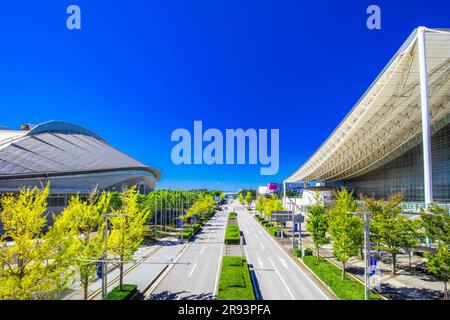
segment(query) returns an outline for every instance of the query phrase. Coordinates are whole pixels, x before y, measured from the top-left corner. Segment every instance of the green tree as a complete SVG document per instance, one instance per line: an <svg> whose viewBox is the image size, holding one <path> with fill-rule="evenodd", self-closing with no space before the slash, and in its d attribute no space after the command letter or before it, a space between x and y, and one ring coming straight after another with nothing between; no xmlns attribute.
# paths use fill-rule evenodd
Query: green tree
<svg viewBox="0 0 450 320"><path fill-rule="evenodd" d="M428 259L427 265L429 270L440 280L444 283L444 299L447 300L449 299L447 284L449 280L450 276L450 249L449 245L439 241L436 251L434 255L426 254L426 256Z"/></svg>
<svg viewBox="0 0 450 320"><path fill-rule="evenodd" d="M253 199L253 196L251 192L247 192L245 196L245 200L248 208L249 206L250 208L251 203Z"/></svg>
<svg viewBox="0 0 450 320"><path fill-rule="evenodd" d="M444 209L433 203L428 209L421 212L421 217L422 223L428 237L429 237L433 240L437 240L442 242L450 246L450 216L448 212Z"/></svg>
<svg viewBox="0 0 450 320"><path fill-rule="evenodd" d="M256 210L261 214L263 213L265 205L266 197L265 197L261 195L257 197L256 206Z"/></svg>
<svg viewBox="0 0 450 320"><path fill-rule="evenodd" d="M336 259L342 263L342 279L344 279L346 270L346 262L352 257L357 255L360 249L360 245L363 227L361 219L354 215L347 213L341 213L332 218L329 223L329 231L332 237L333 253Z"/></svg>
<svg viewBox="0 0 450 320"><path fill-rule="evenodd" d="M78 269L79 278L84 295L84 299L87 300L89 283L93 280L96 272L96 261L102 258L104 249L103 236L103 230L104 226L103 219L103 215L107 213L110 208L111 193L104 192L99 195L95 189L89 195L87 201L83 201L78 194L71 198L67 207L56 217L53 228L53 232L62 235L67 235L61 237L60 242L62 247L66 248L70 253L72 265Z"/></svg>
<svg viewBox="0 0 450 320"><path fill-rule="evenodd" d="M371 218L371 235L377 243L378 249L383 249L390 253L392 258L392 265L391 272L394 276L396 272L397 255L404 251L411 257L412 250L418 247L420 238L419 228L419 224L409 219L405 216L401 214L402 212L400 205L403 200L403 196L398 193L393 195L386 200L381 199L377 201L371 199L367 201L369 210L372 210Z"/></svg>
<svg viewBox="0 0 450 320"><path fill-rule="evenodd" d="M241 193L238 194L238 199L241 204L244 204L244 195Z"/></svg>
<svg viewBox="0 0 450 320"><path fill-rule="evenodd" d="M351 257L356 256L360 252L364 242L363 233L364 231L362 218L357 215L351 214L351 212L359 211L357 204L353 197L353 193L348 191L345 187L335 192L335 198L336 200L333 208L329 214L329 231L332 237L333 253L337 260L342 263L342 278L345 278L346 264Z"/></svg>
<svg viewBox="0 0 450 320"><path fill-rule="evenodd" d="M319 200L319 195L316 191L315 199L315 203L307 207L308 217L306 226L307 230L311 233L313 241L317 254L317 260L319 260L320 254L320 247L328 243L329 241L327 237L328 225L327 209L325 205L321 204Z"/></svg>
<svg viewBox="0 0 450 320"><path fill-rule="evenodd" d="M47 200L49 192L49 185L41 189L35 188L22 188L17 195L11 194L5 194L0 199L0 206L2 210L0 216L0 221L4 232L0 238L0 263L2 267L0 271L0 299L26 300L31 299L51 299L64 288L68 274L65 267L62 263L62 253L54 247L54 243L44 231L47 226L47 217L45 213L47 208Z"/></svg>
<svg viewBox="0 0 450 320"><path fill-rule="evenodd" d="M112 263L119 268L119 287L122 291L123 283L124 261L133 258L134 253L136 252L143 240L148 212L143 208L139 208L138 201L139 194L138 193L135 186L131 187L131 188L123 190L121 194L121 205L120 209L113 212L114 215L109 220L111 231L110 235L108 237L108 250L116 262Z"/></svg>

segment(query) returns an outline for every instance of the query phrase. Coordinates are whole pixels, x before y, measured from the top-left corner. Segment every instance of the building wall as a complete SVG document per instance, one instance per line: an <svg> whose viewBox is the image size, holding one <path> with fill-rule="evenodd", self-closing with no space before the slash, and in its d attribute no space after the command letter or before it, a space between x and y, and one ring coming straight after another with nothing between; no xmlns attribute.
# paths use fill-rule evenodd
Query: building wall
<svg viewBox="0 0 450 320"><path fill-rule="evenodd" d="M394 193L402 192L406 201L424 201L423 172L423 163L422 144L420 144L387 164L359 177L350 180L344 181L344 185L354 190L356 195L363 194L367 196L373 196L377 198L385 198ZM431 137L433 189L433 198L434 202L450 203L450 124L437 132Z"/></svg>

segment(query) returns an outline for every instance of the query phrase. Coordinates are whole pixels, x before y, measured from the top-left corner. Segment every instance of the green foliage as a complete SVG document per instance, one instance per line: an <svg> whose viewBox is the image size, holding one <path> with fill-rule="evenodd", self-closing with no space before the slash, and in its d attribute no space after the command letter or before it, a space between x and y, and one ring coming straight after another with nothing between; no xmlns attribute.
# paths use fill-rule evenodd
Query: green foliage
<svg viewBox="0 0 450 320"><path fill-rule="evenodd" d="M121 289L119 285L116 287L108 293L107 298L109 300L129 300L137 291L137 285L128 284L124 284L123 284Z"/></svg>
<svg viewBox="0 0 450 320"><path fill-rule="evenodd" d="M119 288L122 289L123 279L123 272L124 260L129 260L133 258L133 254L136 252L144 238L144 234L146 227L146 223L148 212L144 209L139 209L138 200L139 195L135 186L128 189L124 189L120 195L121 204L120 208L111 213L117 216L112 216L109 220L111 233L108 238L108 251L111 255L112 260L115 260L119 262L113 263L120 269L119 282Z"/></svg>
<svg viewBox="0 0 450 320"><path fill-rule="evenodd" d="M349 193L346 188L343 188L335 192L336 204L330 213L329 226L329 231L332 236L333 254L338 261L342 262L343 266L342 271L342 279L345 275L345 264L350 258L357 255L363 243L363 222L360 217L349 213L356 211L357 207L355 200L353 198L352 193Z"/></svg>
<svg viewBox="0 0 450 320"><path fill-rule="evenodd" d="M327 207L319 202L319 195L316 191L315 199L315 203L307 207L308 217L306 227L309 232L311 233L313 242L317 253L318 260L320 256L320 247L328 243L329 241L327 237L328 225Z"/></svg>
<svg viewBox="0 0 450 320"><path fill-rule="evenodd" d="M218 296L218 300L255 300L249 269L245 258L229 256L225 256L223 259L219 282Z"/></svg>
<svg viewBox="0 0 450 320"><path fill-rule="evenodd" d="M450 214L436 204L432 204L427 211L421 211L421 218L423 222L423 226L427 234L431 239L442 242L450 246Z"/></svg>
<svg viewBox="0 0 450 320"><path fill-rule="evenodd" d="M428 260L427 265L429 270L440 280L444 283L444 297L447 301L449 298L447 287L447 283L450 278L450 246L440 241L437 247L436 252L434 255L426 254Z"/></svg>
<svg viewBox="0 0 450 320"><path fill-rule="evenodd" d="M233 211L234 212L229 212L229 216L228 214L229 219L233 219L233 220L237 218L237 213Z"/></svg>
<svg viewBox="0 0 450 320"><path fill-rule="evenodd" d="M239 225L231 224L233 225L228 225L226 229L224 241L227 244L239 244L240 242L240 230L238 226Z"/></svg>
<svg viewBox="0 0 450 320"><path fill-rule="evenodd" d="M71 274L71 270L67 270L67 261L65 257L66 249L56 250L57 241L53 239L52 235L42 233L47 226L47 221L45 213L47 206L47 199L49 192L49 185L42 189L34 188L21 189L18 194L6 194L0 197L0 206L2 210L0 216L0 222L3 229L3 233L0 238L0 263L2 267L0 271L0 299L24 300L29 299L54 299L54 294L61 291L65 285L67 278Z"/></svg>
<svg viewBox="0 0 450 320"><path fill-rule="evenodd" d="M323 282L327 284L334 293L342 300L363 300L365 295L365 289L363 285L354 279L346 275L342 280L341 274L341 270L333 264L322 258L318 260L312 256L304 256L303 261ZM376 295L372 293L369 299L378 299Z"/></svg>
<svg viewBox="0 0 450 320"><path fill-rule="evenodd" d="M403 200L402 194L394 194L386 200L381 200L367 199L366 202L371 213L371 233L372 241L376 242L379 248L385 250L391 254L392 258L392 274L396 273L396 256L404 250L409 253L420 245L419 223L411 220L401 214L401 210L400 205Z"/></svg>

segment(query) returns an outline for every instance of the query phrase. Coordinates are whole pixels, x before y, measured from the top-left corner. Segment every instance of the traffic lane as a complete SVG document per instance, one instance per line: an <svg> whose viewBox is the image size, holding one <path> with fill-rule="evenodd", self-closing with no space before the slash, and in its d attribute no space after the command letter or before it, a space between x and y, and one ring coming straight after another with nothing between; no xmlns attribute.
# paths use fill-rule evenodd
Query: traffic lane
<svg viewBox="0 0 450 320"><path fill-rule="evenodd" d="M267 255L270 265L272 265L286 290L292 299L299 299L314 300L327 299L322 292L315 284L284 251L269 234L262 229L263 228L247 211L243 214L247 220L255 229L260 228L263 232L259 240L267 246Z"/></svg>
<svg viewBox="0 0 450 320"><path fill-rule="evenodd" d="M260 241L259 237L248 221L243 217L243 213L238 213L238 217L240 225L245 237L246 253L247 253L248 261L253 268L257 284L257 288L259 289L259 298L266 300L288 300L293 299L280 280L276 269L270 261L269 256L269 251L266 249L270 247L264 240Z"/></svg>
<svg viewBox="0 0 450 320"><path fill-rule="evenodd" d="M222 241L224 233L226 220L226 213L222 211L214 216L205 226L179 260L167 274L161 282L150 295L150 299L171 299L191 299L202 300L213 299L216 280L216 271L220 262L221 255Z"/></svg>
<svg viewBox="0 0 450 320"><path fill-rule="evenodd" d="M260 245L261 249L264 253L259 257L263 265L271 266L279 278L279 283L283 284L284 290L278 292L277 297L280 293L284 297L288 295L290 299L320 300L326 298L322 292L315 284L295 263L265 230L261 224L257 222L255 218L249 214L246 210L241 210L242 217L249 227L250 231L253 229L253 232L249 232L250 238L256 238ZM269 296L273 297L273 292L269 292Z"/></svg>

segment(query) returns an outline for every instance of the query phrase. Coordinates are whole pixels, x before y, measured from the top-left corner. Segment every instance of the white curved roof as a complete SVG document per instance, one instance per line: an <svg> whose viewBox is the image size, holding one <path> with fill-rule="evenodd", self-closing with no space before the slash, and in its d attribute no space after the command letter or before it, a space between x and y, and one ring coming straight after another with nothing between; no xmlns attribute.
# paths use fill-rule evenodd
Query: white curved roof
<svg viewBox="0 0 450 320"><path fill-rule="evenodd" d="M29 130L16 131L10 130L0 130L0 179L23 176L46 175L69 173L92 172L115 170L144 170L150 172L159 180L160 172L132 158L116 149L95 133L85 128L71 123L60 121L50 121L33 127Z"/></svg>
<svg viewBox="0 0 450 320"><path fill-rule="evenodd" d="M331 181L347 179L361 175L374 169L386 163L402 154L421 142L421 123L419 69L416 29L415 30L341 123L306 163L285 181ZM449 79L450 71L450 33L446 30L437 30L427 29L426 38L426 45L429 80L429 88L430 128L432 134L450 122L450 83Z"/></svg>

